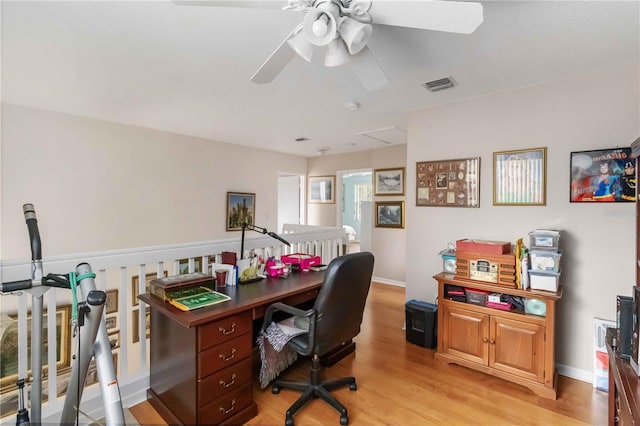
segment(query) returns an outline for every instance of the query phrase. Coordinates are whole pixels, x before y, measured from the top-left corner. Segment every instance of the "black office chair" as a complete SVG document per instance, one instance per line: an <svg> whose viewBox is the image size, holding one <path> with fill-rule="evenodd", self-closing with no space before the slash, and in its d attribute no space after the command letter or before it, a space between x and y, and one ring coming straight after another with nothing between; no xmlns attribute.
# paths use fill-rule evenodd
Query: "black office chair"
<svg viewBox="0 0 640 426"><path fill-rule="evenodd" d="M287 346L301 355L312 356L312 362L309 382L296 382L276 380L272 389L272 394L278 394L281 388L298 390L303 392L299 399L286 411L285 426L294 426L293 415L311 399L322 398L340 413L340 425L348 425L348 409L329 393L332 390L346 386L354 392L357 388L355 377L346 377L332 380L320 381L319 374L321 369L320 357L352 339L359 334L365 305L373 273L374 257L371 253L362 252L341 256L331 261L326 270L323 283L313 307L309 310L305 311L280 303L274 303L267 308L263 325L263 331L271 324L271 317L277 310L302 318L296 323L304 322L308 323L308 332L288 340Z"/></svg>

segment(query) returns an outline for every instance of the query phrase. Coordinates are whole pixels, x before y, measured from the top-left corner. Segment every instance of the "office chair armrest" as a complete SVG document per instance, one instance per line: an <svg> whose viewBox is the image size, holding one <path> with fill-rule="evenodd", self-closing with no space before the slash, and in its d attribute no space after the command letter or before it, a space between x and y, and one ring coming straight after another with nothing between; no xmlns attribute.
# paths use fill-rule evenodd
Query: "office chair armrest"
<svg viewBox="0 0 640 426"><path fill-rule="evenodd" d="M312 317L311 321L315 322L315 314L314 316L315 311L313 309L307 310L302 310L286 304L280 302L276 302L268 306L264 318L262 328L263 332L267 328L272 321L273 314L278 311L282 311L291 315L302 317Z"/></svg>

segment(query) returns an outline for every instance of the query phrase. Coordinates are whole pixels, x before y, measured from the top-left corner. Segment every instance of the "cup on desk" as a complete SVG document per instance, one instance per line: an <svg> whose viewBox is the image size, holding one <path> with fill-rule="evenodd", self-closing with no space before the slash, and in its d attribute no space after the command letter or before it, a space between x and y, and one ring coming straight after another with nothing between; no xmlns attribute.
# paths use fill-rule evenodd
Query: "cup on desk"
<svg viewBox="0 0 640 426"><path fill-rule="evenodd" d="M226 282L227 270L223 269L216 269L215 272L217 287L224 287L226 286Z"/></svg>

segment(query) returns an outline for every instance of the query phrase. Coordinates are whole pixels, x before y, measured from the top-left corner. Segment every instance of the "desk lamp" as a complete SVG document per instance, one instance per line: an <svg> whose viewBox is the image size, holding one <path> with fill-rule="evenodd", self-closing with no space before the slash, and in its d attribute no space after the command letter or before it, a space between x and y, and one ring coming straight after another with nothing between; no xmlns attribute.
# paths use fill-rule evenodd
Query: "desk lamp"
<svg viewBox="0 0 640 426"><path fill-rule="evenodd" d="M245 230L247 229L268 235L273 238L278 240L290 247L291 245L289 242L282 238L274 232L270 232L265 228L243 222L242 225L241 244L240 255L240 259L243 259L244 253Z"/></svg>

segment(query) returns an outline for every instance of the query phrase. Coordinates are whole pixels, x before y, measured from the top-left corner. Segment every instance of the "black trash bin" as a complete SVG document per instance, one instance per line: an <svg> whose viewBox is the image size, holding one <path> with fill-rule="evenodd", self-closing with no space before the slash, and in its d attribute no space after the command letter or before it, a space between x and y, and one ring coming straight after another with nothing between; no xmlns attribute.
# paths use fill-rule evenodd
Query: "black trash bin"
<svg viewBox="0 0 640 426"><path fill-rule="evenodd" d="M406 323L406 339L411 343L427 348L436 348L437 344L437 305L421 301L411 300L405 303Z"/></svg>

